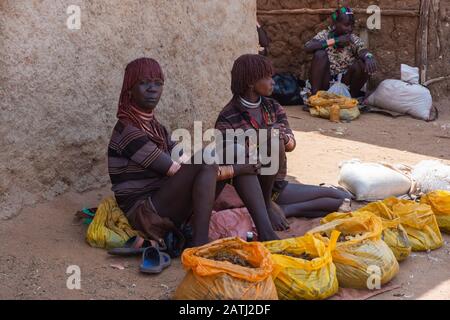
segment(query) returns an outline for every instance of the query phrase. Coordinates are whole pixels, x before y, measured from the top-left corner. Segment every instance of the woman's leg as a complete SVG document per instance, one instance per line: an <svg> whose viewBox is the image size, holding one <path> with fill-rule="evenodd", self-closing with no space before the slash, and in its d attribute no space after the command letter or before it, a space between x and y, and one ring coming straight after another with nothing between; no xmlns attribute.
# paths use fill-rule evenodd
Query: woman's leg
<svg viewBox="0 0 450 320"><path fill-rule="evenodd" d="M259 174L258 177L267 211L272 225L272 228L276 231L283 231L289 229L289 224L285 217L284 211L282 213L282 208L273 203L272 199L273 189L277 174L271 175L263 175ZM277 171L278 172L285 163L285 157L286 157L284 145L280 140L278 159L278 163L280 167Z"/></svg>
<svg viewBox="0 0 450 320"><path fill-rule="evenodd" d="M217 181L216 186L215 199L219 198L218 197L221 193L227 184L228 182L229 184L229 180L225 180L227 181Z"/></svg>
<svg viewBox="0 0 450 320"><path fill-rule="evenodd" d="M202 245L208 242L209 222L216 194L217 166L213 165L198 164L190 165L182 165L180 170L174 176L169 178L153 196L152 201L158 213L165 217L169 218L178 226L187 220L193 211L193 245L196 246Z"/></svg>
<svg viewBox="0 0 450 320"><path fill-rule="evenodd" d="M264 201L268 214L272 227L276 231L283 231L288 229L289 225L287 221L284 216L284 212L282 212L282 208L276 206L276 202L275 205L272 200L272 193L273 187L276 177L277 176L265 176L259 175L258 180L260 184Z"/></svg>
<svg viewBox="0 0 450 320"><path fill-rule="evenodd" d="M314 53L314 55L311 66L311 80L312 94L316 94L320 90L328 90L329 88L331 76L330 71L330 64L328 54L325 50L319 50Z"/></svg>
<svg viewBox="0 0 450 320"><path fill-rule="evenodd" d="M270 220L261 188L257 175L243 175L241 176L237 176L233 178L233 184L238 194L244 203L250 214L254 222L258 232L259 240L264 241L277 240L279 238L274 231Z"/></svg>
<svg viewBox="0 0 450 320"><path fill-rule="evenodd" d="M276 202L281 206L287 217L319 217L338 210L346 198L351 198L350 194L342 190L331 188L300 184L293 184L289 183L281 192Z"/></svg>
<svg viewBox="0 0 450 320"><path fill-rule="evenodd" d="M330 213L337 211L344 201L333 198L321 198L313 200L285 205L280 205L284 212L287 218L294 217L305 217L309 218L322 217Z"/></svg>
<svg viewBox="0 0 450 320"><path fill-rule="evenodd" d="M362 88L369 78L368 74L365 70L365 66L364 62L359 58L349 69L347 73L343 76L342 82L349 86L350 86L350 90L352 97L357 98L359 95Z"/></svg>
<svg viewBox="0 0 450 320"><path fill-rule="evenodd" d="M318 199L319 198L332 198L339 199L343 200L347 198L351 198L351 194L345 191L333 188L302 184L292 183L288 183L286 187L281 191L279 196L276 202L279 204L290 204Z"/></svg>

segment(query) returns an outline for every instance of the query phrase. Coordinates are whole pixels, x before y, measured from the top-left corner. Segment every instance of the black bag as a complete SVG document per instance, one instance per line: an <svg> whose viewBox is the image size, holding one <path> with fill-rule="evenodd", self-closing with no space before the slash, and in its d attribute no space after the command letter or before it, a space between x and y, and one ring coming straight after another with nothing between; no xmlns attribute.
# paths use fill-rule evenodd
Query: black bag
<svg viewBox="0 0 450 320"><path fill-rule="evenodd" d="M272 98L278 101L282 105L303 105L304 103L300 93L301 93L301 87L305 87L305 83L303 80L299 80L294 74L288 73L280 73L274 75L273 79L275 83L274 90L272 96Z"/></svg>
<svg viewBox="0 0 450 320"><path fill-rule="evenodd" d="M185 224L179 230L171 231L166 234L164 238L164 243L166 247L165 253L166 251L171 258L176 258L182 255L183 250L187 247L191 247L193 232L192 226L189 224Z"/></svg>

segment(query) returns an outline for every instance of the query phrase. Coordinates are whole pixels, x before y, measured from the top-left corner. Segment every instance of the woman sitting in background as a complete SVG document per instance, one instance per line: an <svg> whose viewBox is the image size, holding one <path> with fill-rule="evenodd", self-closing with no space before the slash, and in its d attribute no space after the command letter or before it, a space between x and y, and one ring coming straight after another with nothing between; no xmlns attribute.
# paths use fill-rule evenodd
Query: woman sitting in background
<svg viewBox="0 0 450 320"><path fill-rule="evenodd" d="M332 26L327 29L320 32L311 40L305 44L305 51L314 55L311 66L311 78L312 94L316 94L320 90L329 90L331 80L336 81L342 74L342 82L349 86L352 97L357 98L361 96L361 89L369 78L369 76L377 71L377 64L374 57L365 46L364 42L357 36L353 32L355 20L352 10L346 7L342 7L334 12L332 16Z"/></svg>

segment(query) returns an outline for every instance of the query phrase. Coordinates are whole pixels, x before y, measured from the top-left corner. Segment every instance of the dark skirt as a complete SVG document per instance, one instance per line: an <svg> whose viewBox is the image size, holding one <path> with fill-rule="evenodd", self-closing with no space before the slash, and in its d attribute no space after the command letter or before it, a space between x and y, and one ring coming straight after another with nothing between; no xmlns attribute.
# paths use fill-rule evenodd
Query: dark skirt
<svg viewBox="0 0 450 320"><path fill-rule="evenodd" d="M151 196L150 196L143 200L139 200L127 213L127 217L131 226L142 234L145 238L158 241L159 244L163 247L171 247L175 246L179 248L171 248L174 250L178 250L183 248L185 244L184 237L182 233L169 218L160 216L152 203ZM177 239L176 244L168 243L173 241L174 237Z"/></svg>

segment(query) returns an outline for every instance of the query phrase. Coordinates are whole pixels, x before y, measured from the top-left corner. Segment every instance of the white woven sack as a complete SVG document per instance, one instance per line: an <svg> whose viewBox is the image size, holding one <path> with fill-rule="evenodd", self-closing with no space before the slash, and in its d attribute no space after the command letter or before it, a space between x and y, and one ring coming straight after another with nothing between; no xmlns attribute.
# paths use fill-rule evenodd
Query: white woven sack
<svg viewBox="0 0 450 320"><path fill-rule="evenodd" d="M384 165L377 163L365 163L355 159L354 160L346 161L341 164L339 180L339 184L355 195L355 199L358 201L378 201L393 196L401 196L409 193L412 185L411 179L405 175Z"/></svg>
<svg viewBox="0 0 450 320"><path fill-rule="evenodd" d="M443 163L443 162L436 160L425 160L420 162L415 166L413 167L412 174L412 178L416 181L417 185L421 192L426 193L438 190L445 190L450 191L450 166Z"/></svg>
<svg viewBox="0 0 450 320"><path fill-rule="evenodd" d="M388 79L390 80L384 80L378 87L375 92L368 97L367 102L370 105L387 110L403 114L407 114L419 119L429 121L432 117L432 98L430 92L427 88L417 84L411 84L398 80Z"/></svg>

